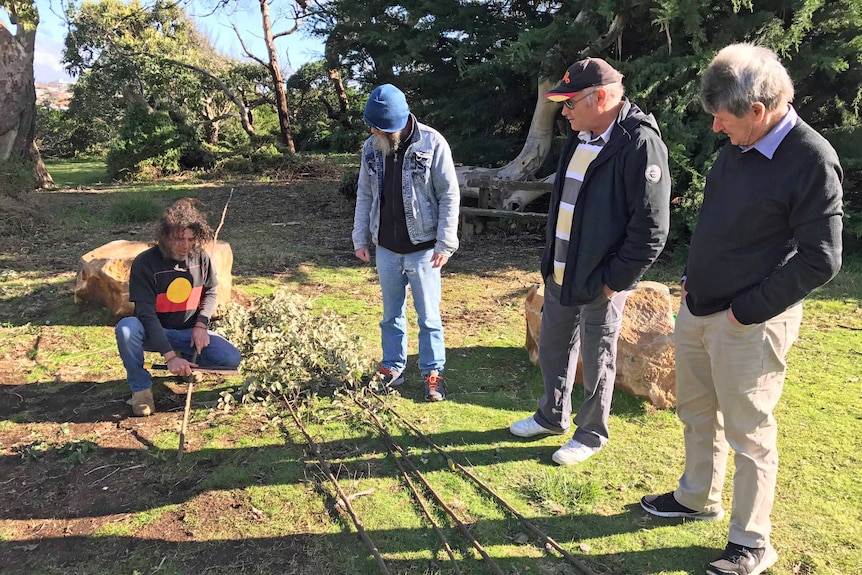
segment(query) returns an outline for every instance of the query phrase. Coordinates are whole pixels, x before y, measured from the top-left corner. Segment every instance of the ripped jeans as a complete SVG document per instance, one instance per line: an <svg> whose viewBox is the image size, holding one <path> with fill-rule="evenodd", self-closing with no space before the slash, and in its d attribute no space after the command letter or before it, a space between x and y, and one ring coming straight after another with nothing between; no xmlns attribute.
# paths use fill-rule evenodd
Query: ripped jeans
<svg viewBox="0 0 862 575"><path fill-rule="evenodd" d="M442 374L445 363L445 352L444 335L439 306L441 299L441 268L431 268L432 249L406 254L398 254L377 245L376 250L376 264L383 297L383 319L380 323L383 356L381 366L401 372L406 366L408 345L406 329L406 307L407 285L411 290L415 309L418 316L419 338L419 370L424 375L434 369Z"/></svg>

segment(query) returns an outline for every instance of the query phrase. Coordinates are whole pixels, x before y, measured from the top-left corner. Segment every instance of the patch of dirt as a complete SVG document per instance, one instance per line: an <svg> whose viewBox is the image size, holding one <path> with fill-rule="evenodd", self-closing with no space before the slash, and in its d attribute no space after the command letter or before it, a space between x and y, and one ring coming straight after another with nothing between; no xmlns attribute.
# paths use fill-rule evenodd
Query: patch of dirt
<svg viewBox="0 0 862 575"><path fill-rule="evenodd" d="M75 261L84 253L117 238L149 239L152 224L107 226L94 232L92 226L58 224L50 218L39 218L19 235L0 235L1 270L11 270L10 277L34 270L62 278L50 286L31 286L9 299L0 283L0 321L10 322L15 330L10 338L0 332L0 571L13 573L52 572L100 573L113 570L116 561L140 565L139 572L151 572L163 560L168 572L247 573L312 573L315 561L307 557L311 536L300 534L244 539L235 526L255 519L242 482L228 480L230 497L201 489L201 484L222 465L242 468L241 440L260 431L260 420L231 421L232 433L220 439L219 448L200 451L205 430L218 422L219 413L191 421L186 451L194 454L176 465L176 446L164 447L163 435L179 431L185 389L167 378L155 380L157 414L148 418L131 418L126 384L118 367L93 373L73 359L88 346L43 326L64 313L68 325L106 325L95 315L69 315L67 309L73 286ZM337 193L338 180L301 180L288 184L214 185L198 192L215 223L233 187L234 191L220 238L231 243L234 253L234 285L242 285L243 276L268 276L297 282L305 295L339 294L339 287L308 279L322 264L328 269L366 265L355 259L350 237L354 203ZM444 270L444 318L448 338L457 343L523 305L525 291L539 280L538 270L544 239L542 232L496 229L466 240ZM102 191L57 191L38 195L47 212L84 214L107 209L112 196ZM466 274L482 279L479 292L455 295L445 277ZM50 350L64 350L72 359L35 377L41 357ZM374 273L354 297L380 297ZM132 522L133 515L153 511L150 521ZM251 299L235 289L234 301L246 305ZM331 456L338 456L338 445L327 445ZM224 384L217 379L206 385L211 390Z"/></svg>

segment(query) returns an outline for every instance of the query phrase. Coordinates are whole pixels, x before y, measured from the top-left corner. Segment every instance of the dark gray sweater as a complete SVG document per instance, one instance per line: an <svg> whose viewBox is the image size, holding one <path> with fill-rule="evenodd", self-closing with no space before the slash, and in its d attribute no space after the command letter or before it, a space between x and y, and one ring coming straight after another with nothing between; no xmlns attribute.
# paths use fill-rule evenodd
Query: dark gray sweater
<svg viewBox="0 0 862 575"><path fill-rule="evenodd" d="M742 324L760 323L774 317L803 299L813 290L833 278L841 267L842 201L842 170L836 153L828 141L800 119L780 144L771 161L755 149L745 153L729 142L725 145L707 177L703 203L691 242L686 271L687 306L695 316L704 316L732 307L734 315Z"/></svg>

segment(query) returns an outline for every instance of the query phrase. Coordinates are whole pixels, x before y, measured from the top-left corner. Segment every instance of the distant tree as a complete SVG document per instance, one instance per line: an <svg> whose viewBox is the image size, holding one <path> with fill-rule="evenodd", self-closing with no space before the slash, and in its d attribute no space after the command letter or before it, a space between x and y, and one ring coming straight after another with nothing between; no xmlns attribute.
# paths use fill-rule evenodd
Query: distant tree
<svg viewBox="0 0 862 575"><path fill-rule="evenodd" d="M304 65L292 75L286 82L288 102L292 111L292 125L297 149L339 152L356 151L367 136L367 128L354 111L362 108L367 94L343 86L340 97L333 86L332 70L328 68L325 61L316 61Z"/></svg>
<svg viewBox="0 0 862 575"><path fill-rule="evenodd" d="M255 135L248 108L241 97L219 77L229 74L235 63L217 54L176 2L157 0L150 6L143 6L139 1L102 0L83 2L80 6L70 5L66 11L69 28L63 60L72 74L80 75L86 89L76 93L76 98L99 95L107 102L123 101L125 108L120 125L120 139L109 157L109 174L133 178L137 171L147 172L147 154L154 154L151 164L156 167L154 175L166 171L212 165L212 157L202 146L203 141L217 142L221 122L235 115L240 115L244 128L251 137Z"/></svg>
<svg viewBox="0 0 862 575"><path fill-rule="evenodd" d="M271 97L278 115L281 142L291 154L296 152L293 135L284 76L279 59L275 41L297 32L303 18L308 14L309 0L295 0L278 4L279 10L274 16L270 10L274 4L273 0L248 0L255 4L260 13L262 36L266 50L266 56L262 57L253 52L249 47L239 30L234 24L233 29L246 56L266 71L271 81L272 93ZM215 9L228 14L241 8L243 0L215 0ZM279 27L282 21L285 22L284 27Z"/></svg>
<svg viewBox="0 0 862 575"><path fill-rule="evenodd" d="M0 193L16 193L26 188L45 187L54 183L44 165L39 152L34 143L36 120L36 105L33 61L34 63L36 29L39 23L39 15L34 0L0 0L0 7L7 13L11 23L16 29L14 34L0 21L0 112L0 175L7 171L19 174L13 186L11 174L3 177L7 182L0 182Z"/></svg>

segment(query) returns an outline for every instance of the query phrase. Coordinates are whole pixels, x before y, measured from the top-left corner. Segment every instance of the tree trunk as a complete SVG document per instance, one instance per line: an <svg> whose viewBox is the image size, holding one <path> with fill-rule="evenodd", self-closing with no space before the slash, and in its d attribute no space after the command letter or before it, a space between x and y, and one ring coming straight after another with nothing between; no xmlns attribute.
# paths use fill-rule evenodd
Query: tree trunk
<svg viewBox="0 0 862 575"><path fill-rule="evenodd" d="M483 178L518 181L530 180L543 164L551 148L554 119L561 107L550 103L543 96L553 88L555 82L546 78L540 78L537 85L536 103L529 131L521 152L512 162L500 168L481 168L473 166L465 166L456 168L461 194L470 197L477 197L479 189L465 185L469 179ZM622 14L617 14L612 20L606 33L582 49L578 55L578 60L597 54L617 41L626 23ZM531 190L507 189L495 198L496 204L492 208L521 211L525 206L545 193ZM589 16L586 10L581 10L574 20L579 21ZM554 174L540 180L544 182L553 182L555 178Z"/></svg>
<svg viewBox="0 0 862 575"><path fill-rule="evenodd" d="M278 115L282 142L292 154L296 152L287 105L285 85L274 45L274 38L270 21L267 0L259 0L264 34L264 39L267 49L269 61L267 66L273 81L276 105Z"/></svg>
<svg viewBox="0 0 862 575"><path fill-rule="evenodd" d="M503 180L526 181L532 179L537 171L543 164L551 148L554 120L560 109L559 105L551 104L543 96L552 89L555 84L549 79L545 78L538 80L536 102L530 128L523 147L517 157L508 164L499 168L481 168L473 166L456 167L461 194L465 196L476 197L479 189L467 186L467 180L479 178L491 178ZM509 189L502 193L494 208L519 211L544 193L532 190L519 190ZM541 181L553 181L553 175Z"/></svg>
<svg viewBox="0 0 862 575"><path fill-rule="evenodd" d="M38 150L34 143L36 116L36 106L34 72L33 68L36 30L39 20L35 5L31 3L11 3L9 6L2 4L9 12L11 21L17 28L15 36L0 22L0 162L15 157L34 164L35 187L44 188L53 184L53 180L44 165Z"/></svg>
<svg viewBox="0 0 862 575"><path fill-rule="evenodd" d="M347 129L351 128L349 100L340 73L337 68L329 68L328 73L329 79L336 94L339 104L339 111L342 126Z"/></svg>

